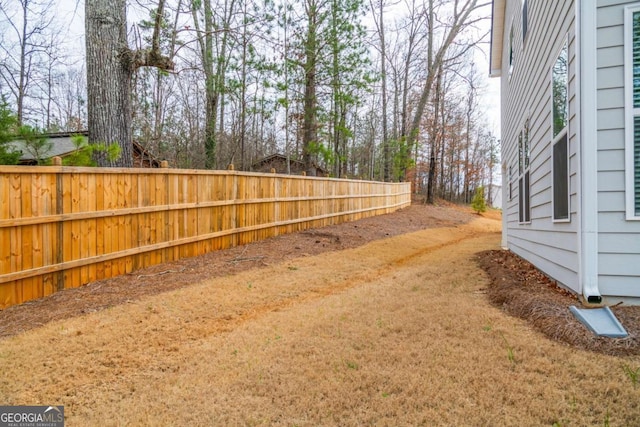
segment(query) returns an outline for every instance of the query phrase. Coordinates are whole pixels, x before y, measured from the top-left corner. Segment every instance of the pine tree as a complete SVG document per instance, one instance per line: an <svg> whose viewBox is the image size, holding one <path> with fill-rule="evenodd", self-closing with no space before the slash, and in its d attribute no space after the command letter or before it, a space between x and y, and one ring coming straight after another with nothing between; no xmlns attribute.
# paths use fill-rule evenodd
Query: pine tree
<svg viewBox="0 0 640 427"><path fill-rule="evenodd" d="M20 152L14 150L8 143L12 138L16 131L17 122L17 118L9 108L8 104L4 99L0 99L0 164L7 165L17 164L20 157Z"/></svg>
<svg viewBox="0 0 640 427"><path fill-rule="evenodd" d="M485 212L487 208L484 195L484 187L480 186L480 187L476 188L475 194L472 200L471 205L472 209L478 214Z"/></svg>
<svg viewBox="0 0 640 427"><path fill-rule="evenodd" d="M53 148L53 144L44 133L43 130L27 125L21 125L18 130L18 138L24 142L24 150L34 159L35 159L38 165L45 165L50 152Z"/></svg>
<svg viewBox="0 0 640 427"><path fill-rule="evenodd" d="M331 152L330 159L336 176L341 176L346 170L348 151L348 141L353 138L353 129L350 123L356 107L362 103L363 96L372 81L372 67L365 41L367 33L361 21L367 9L362 0L327 1L305 0L303 8L285 6L281 11L282 16L278 22L287 38L283 44L287 60L281 65L282 69L278 74L285 79L277 87L284 95L280 102L288 112L287 116L299 121L296 140L301 146L299 151L308 173L315 173L313 165L318 159L318 155ZM292 105L292 101L299 104Z"/></svg>

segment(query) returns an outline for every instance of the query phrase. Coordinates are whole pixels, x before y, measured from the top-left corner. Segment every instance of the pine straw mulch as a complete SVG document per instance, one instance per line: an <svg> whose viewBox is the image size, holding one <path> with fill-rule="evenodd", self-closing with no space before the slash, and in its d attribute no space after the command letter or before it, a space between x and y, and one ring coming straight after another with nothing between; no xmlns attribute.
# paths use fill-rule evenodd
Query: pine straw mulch
<svg viewBox="0 0 640 427"><path fill-rule="evenodd" d="M526 261L507 250L494 250L478 253L477 260L481 268L485 270L492 282L487 291L490 302L513 316L524 319L533 327L551 339L582 349L609 355L620 356L640 355L640 307L636 307L618 305L611 308L628 333L629 337L616 339L596 336L574 317L568 307L572 305L581 307L581 302L576 295L559 287L556 282L550 279Z"/></svg>

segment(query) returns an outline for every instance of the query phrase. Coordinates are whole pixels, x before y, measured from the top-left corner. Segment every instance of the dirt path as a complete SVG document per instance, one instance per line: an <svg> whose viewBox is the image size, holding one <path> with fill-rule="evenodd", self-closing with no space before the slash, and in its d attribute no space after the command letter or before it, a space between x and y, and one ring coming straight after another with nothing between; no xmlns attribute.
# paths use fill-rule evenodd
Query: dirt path
<svg viewBox="0 0 640 427"><path fill-rule="evenodd" d="M639 358L616 358L577 351L550 341L530 329L524 322L511 318L489 304L484 293L488 279L472 260L475 253L498 246L498 222L483 219L464 225L426 230L378 241L357 248L292 259L276 265L219 278L82 316L54 322L0 342L0 402L7 404L64 404L68 426L109 425L307 425L554 425L637 425L640 421L640 392L620 368L624 364L634 367L640 363Z"/></svg>

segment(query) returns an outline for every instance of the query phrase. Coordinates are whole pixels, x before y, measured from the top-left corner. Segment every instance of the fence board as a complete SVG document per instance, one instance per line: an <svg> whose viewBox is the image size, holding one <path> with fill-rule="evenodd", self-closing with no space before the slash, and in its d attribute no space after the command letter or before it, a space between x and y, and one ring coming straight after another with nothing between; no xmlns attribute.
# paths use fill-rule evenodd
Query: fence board
<svg viewBox="0 0 640 427"><path fill-rule="evenodd" d="M135 269L287 233L390 212L410 205L410 187L409 183L384 183L229 171L159 170L140 169L0 166L0 308L48 295L63 289L130 272Z"/></svg>

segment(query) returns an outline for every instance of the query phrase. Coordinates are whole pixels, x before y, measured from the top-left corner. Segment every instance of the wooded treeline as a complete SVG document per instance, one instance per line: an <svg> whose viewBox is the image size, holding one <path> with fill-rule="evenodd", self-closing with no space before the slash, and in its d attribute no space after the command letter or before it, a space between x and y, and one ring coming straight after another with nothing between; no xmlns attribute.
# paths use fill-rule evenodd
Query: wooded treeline
<svg viewBox="0 0 640 427"><path fill-rule="evenodd" d="M125 0L85 0L86 56L75 60L62 40L65 23L56 13L57 0L0 0L0 91L19 125L27 124L48 132L90 130L90 142L118 143L123 147L121 159L105 165L131 165L127 146L132 138L158 157L179 168L225 168L232 162L238 170L251 170L255 161L277 152L311 166L317 164L333 176L391 181L410 180L431 200L436 197L469 202L477 186L490 186L497 161L497 141L488 129L486 115L479 103L484 72L473 65L479 43L488 41L484 21L488 20L491 5L472 0L405 0L393 3L385 0L179 0L144 0L125 5ZM107 103L122 97L117 107Z"/></svg>

